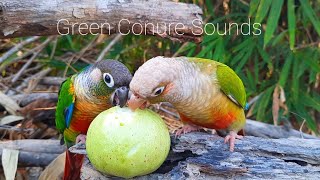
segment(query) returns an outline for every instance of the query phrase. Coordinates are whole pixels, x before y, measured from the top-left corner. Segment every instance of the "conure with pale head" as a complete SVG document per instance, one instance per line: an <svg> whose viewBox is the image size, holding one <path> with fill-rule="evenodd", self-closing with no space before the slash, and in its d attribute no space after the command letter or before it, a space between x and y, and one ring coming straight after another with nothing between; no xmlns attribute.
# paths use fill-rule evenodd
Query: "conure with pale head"
<svg viewBox="0 0 320 180"><path fill-rule="evenodd" d="M149 60L145 63L136 71L130 84L130 88L132 94L128 103L129 107L134 110L140 107L144 107L148 103L170 102L177 110L181 119L185 124L183 128L177 131L177 135L197 130L202 127L220 130L221 129L229 130L229 134L225 138L225 143L230 142L230 151L234 150L235 139L240 139L243 137L237 134L244 126L246 121L245 116L244 109L246 105L246 95L244 86L241 80L231 68L224 64L211 60L198 58L180 57L174 58L156 57Z"/></svg>

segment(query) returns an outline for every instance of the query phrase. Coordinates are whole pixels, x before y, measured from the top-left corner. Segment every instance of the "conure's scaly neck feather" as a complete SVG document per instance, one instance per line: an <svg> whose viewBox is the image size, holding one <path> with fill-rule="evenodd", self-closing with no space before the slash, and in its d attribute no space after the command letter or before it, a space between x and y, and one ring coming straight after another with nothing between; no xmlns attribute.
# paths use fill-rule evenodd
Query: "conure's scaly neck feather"
<svg viewBox="0 0 320 180"><path fill-rule="evenodd" d="M75 92L79 100L84 101L93 102L98 104L102 103L106 103L107 95L111 95L111 90L108 90L108 88L104 88L101 86L106 86L101 77L102 77L101 71L96 68L97 69L89 69L94 67L91 66L86 69L77 75L72 77L74 82Z"/></svg>
<svg viewBox="0 0 320 180"><path fill-rule="evenodd" d="M174 60L175 61L179 61L180 67L179 65L175 72L177 77L173 80L173 84L180 89L174 88L173 87L172 91L168 97L167 101L171 103L182 113L186 115L196 112L206 111L211 108L212 104L211 100L219 91L218 86L213 86L213 84L217 84L217 80L215 77L215 73L213 73L209 76L204 74L200 71L200 67L196 64L190 61ZM202 119L206 119L208 117L198 117ZM205 113L201 113L205 116L210 115Z"/></svg>

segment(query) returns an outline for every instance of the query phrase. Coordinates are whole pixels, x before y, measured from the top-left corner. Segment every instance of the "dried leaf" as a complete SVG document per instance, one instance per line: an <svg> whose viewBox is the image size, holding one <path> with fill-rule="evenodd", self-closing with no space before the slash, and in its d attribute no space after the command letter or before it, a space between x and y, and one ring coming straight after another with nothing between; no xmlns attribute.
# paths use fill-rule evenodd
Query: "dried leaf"
<svg viewBox="0 0 320 180"><path fill-rule="evenodd" d="M283 88L280 86L279 87L280 89L280 100L283 104L286 100L285 95Z"/></svg>
<svg viewBox="0 0 320 180"><path fill-rule="evenodd" d="M316 77L316 81L314 87L317 88L319 87L320 83L320 73L317 73ZM319 42L319 44L320 44L320 43Z"/></svg>
<svg viewBox="0 0 320 180"><path fill-rule="evenodd" d="M24 117L20 116L10 115L8 116L7 116L1 119L0 121L0 125L5 125L15 122L20 121L24 119Z"/></svg>
<svg viewBox="0 0 320 180"><path fill-rule="evenodd" d="M20 108L18 104L8 96L0 91L0 103L10 114L15 115L16 115L17 110L21 109Z"/></svg>
<svg viewBox="0 0 320 180"><path fill-rule="evenodd" d="M279 93L279 85L277 85L274 90L273 95L272 113L273 117L273 122L276 127L277 125L277 123L279 115L280 104Z"/></svg>
<svg viewBox="0 0 320 180"><path fill-rule="evenodd" d="M2 156L2 164L4 172L6 179L7 180L13 180L15 179L16 171L17 171L18 159L19 151L17 150L7 149L3 149Z"/></svg>
<svg viewBox="0 0 320 180"><path fill-rule="evenodd" d="M280 86L279 85L280 91L280 107L284 109L283 115L286 115L288 112L288 108L286 104L285 105L286 99L284 89Z"/></svg>
<svg viewBox="0 0 320 180"><path fill-rule="evenodd" d="M65 154L67 153L62 153L54 160L49 164L41 174L39 178L39 180L49 180L47 179L53 180L57 180L62 179L64 170L65 158L66 158Z"/></svg>

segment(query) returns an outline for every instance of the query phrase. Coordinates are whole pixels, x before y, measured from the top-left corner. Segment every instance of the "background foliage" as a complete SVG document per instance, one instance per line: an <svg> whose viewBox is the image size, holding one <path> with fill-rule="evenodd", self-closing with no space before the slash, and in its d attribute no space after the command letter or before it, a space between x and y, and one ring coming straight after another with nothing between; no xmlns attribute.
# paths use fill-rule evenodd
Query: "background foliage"
<svg viewBox="0 0 320 180"><path fill-rule="evenodd" d="M53 75L66 76L74 73L95 60L101 51L111 42L115 43L105 56L105 58L119 59L129 67L132 72L138 68L143 62L155 56L193 56L207 58L222 62L233 68L244 82L250 107L247 113L248 118L275 124L289 124L297 128L306 123L305 131L317 133L320 126L320 84L320 1L296 0L219 0L215 1L207 0L196 0L183 2L198 4L203 10L205 23L212 23L221 27L211 35L204 35L202 44L197 44L189 42L183 44L160 38L148 36L140 36L128 35L114 42L114 36L66 36L55 38L44 50L37 60L41 62L43 67L50 67L54 69ZM241 35L235 26L223 28L225 24L234 23L241 24L250 22L251 26L254 23L261 23L262 33L258 35L253 35L253 27L247 28L244 32L251 32L250 35ZM0 65L3 79L9 77L9 70L22 68L16 60L20 54L14 54ZM212 32L212 26L207 26L207 31ZM12 41L17 42L26 38L19 38ZM39 42L44 42L48 38L44 37ZM33 43L26 48L33 48ZM232 32L224 35L224 31Z"/></svg>

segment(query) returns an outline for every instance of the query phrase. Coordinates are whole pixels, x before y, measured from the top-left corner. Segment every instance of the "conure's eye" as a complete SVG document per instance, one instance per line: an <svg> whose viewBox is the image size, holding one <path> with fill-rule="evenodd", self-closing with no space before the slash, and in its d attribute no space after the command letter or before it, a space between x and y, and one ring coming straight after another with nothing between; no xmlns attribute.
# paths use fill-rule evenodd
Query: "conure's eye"
<svg viewBox="0 0 320 180"><path fill-rule="evenodd" d="M108 87L112 88L114 85L114 81L112 76L110 76L112 75L108 73L104 73L103 76L104 81Z"/></svg>
<svg viewBox="0 0 320 180"><path fill-rule="evenodd" d="M160 95L163 91L165 87L163 86L161 87L159 87L155 89L153 95L156 96Z"/></svg>

